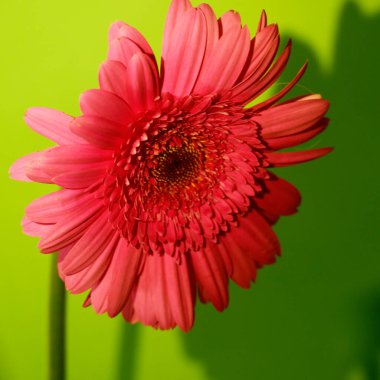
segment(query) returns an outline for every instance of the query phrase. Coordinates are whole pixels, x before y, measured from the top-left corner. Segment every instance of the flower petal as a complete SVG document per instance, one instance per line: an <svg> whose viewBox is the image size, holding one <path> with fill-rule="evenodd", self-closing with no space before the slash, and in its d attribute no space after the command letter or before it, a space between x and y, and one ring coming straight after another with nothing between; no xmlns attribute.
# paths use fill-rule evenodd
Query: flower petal
<svg viewBox="0 0 380 380"><path fill-rule="evenodd" d="M36 132L61 145L65 145L79 143L83 143L83 140L78 136L72 133L69 127L72 117L61 112L53 109L42 107L29 108L24 118L27 124Z"/></svg>
<svg viewBox="0 0 380 380"><path fill-rule="evenodd" d="M193 325L194 319L195 290L189 267L185 255L179 264L173 257L167 254L162 255L148 255L136 288L133 304L127 305L123 312L124 318L133 322L139 321L146 325L150 325L156 328L166 329L171 328L177 325L184 331L189 331Z"/></svg>
<svg viewBox="0 0 380 380"><path fill-rule="evenodd" d="M75 294L83 292L95 286L101 279L108 270L115 248L118 244L119 238L118 234L114 234L113 237L104 248L100 254L93 263L81 271L71 275L65 275L61 268L61 262L63 261L64 257L59 261L58 266L60 272L61 278L64 279L67 290Z"/></svg>
<svg viewBox="0 0 380 380"><path fill-rule="evenodd" d="M185 12L192 7L189 0L173 0L169 8L167 15L165 24L163 41L162 56L167 56L168 50L170 46L170 42L173 35L174 35L174 31L176 26L182 19Z"/></svg>
<svg viewBox="0 0 380 380"><path fill-rule="evenodd" d="M163 81L162 88L162 93L168 92L178 97L189 95L193 88L201 67L205 51L206 43L206 24L204 14L197 9L190 8L180 16L172 33L169 39L164 39L163 43L162 64Z"/></svg>
<svg viewBox="0 0 380 380"><path fill-rule="evenodd" d="M153 108L154 100L159 95L159 84L157 68L152 60L148 55L141 53L137 53L130 60L127 68L126 87L126 100L136 113L143 112Z"/></svg>
<svg viewBox="0 0 380 380"><path fill-rule="evenodd" d="M140 32L136 29L125 23L121 21L115 21L111 26L109 32L109 43L112 43L113 39L127 38L135 43L144 53L153 55L153 52L149 44Z"/></svg>
<svg viewBox="0 0 380 380"><path fill-rule="evenodd" d="M52 181L56 184L67 188L76 189L84 188L94 184L98 180L103 178L112 158L112 151L102 150L90 145L68 145L57 147L46 151L39 162L39 167L52 178Z"/></svg>
<svg viewBox="0 0 380 380"><path fill-rule="evenodd" d="M127 70L125 66L121 62L108 60L101 65L99 72L99 84L101 89L115 94L116 95L126 101L127 91L126 93L127 74Z"/></svg>
<svg viewBox="0 0 380 380"><path fill-rule="evenodd" d="M262 10L262 11L258 25L257 32L258 33L262 31L267 25L267 16L265 10Z"/></svg>
<svg viewBox="0 0 380 380"><path fill-rule="evenodd" d="M213 52L216 44L218 43L219 37L219 26L217 18L212 8L207 4L203 3L198 6L198 8L204 15L206 22L206 29L207 37L205 53L204 62L211 58L210 56Z"/></svg>
<svg viewBox="0 0 380 380"><path fill-rule="evenodd" d="M301 201L301 194L292 184L272 174L270 179L264 181L264 193L255 197L255 202L258 207L271 214L277 216L295 214Z"/></svg>
<svg viewBox="0 0 380 380"><path fill-rule="evenodd" d="M193 92L204 95L222 91L229 90L238 78L246 62L250 48L250 41L249 32L247 27L241 28L240 18L234 12L228 12L220 18L220 23L222 30L222 34L219 40L213 44L212 53L208 53L204 61L195 86Z"/></svg>
<svg viewBox="0 0 380 380"><path fill-rule="evenodd" d="M295 152L286 152L282 153L276 152L271 152L265 153L266 157L268 161L271 165L276 167L285 166L296 164L298 164L319 158L331 152L334 149L329 147L327 148L321 148L303 151Z"/></svg>
<svg viewBox="0 0 380 380"><path fill-rule="evenodd" d="M252 75L244 81L237 84L232 90L231 95L232 100L243 105L248 103L257 97L272 85L279 77L285 68L289 58L291 50L291 42L290 40L281 54L264 76L260 78L261 72ZM275 39L271 45L271 51L267 54L266 59L271 62L272 56L277 50L278 39Z"/></svg>
<svg viewBox="0 0 380 380"><path fill-rule="evenodd" d="M71 124L71 128L75 134L80 136L89 143L101 149L113 149L119 146L121 142L129 136L130 130L124 125L114 122L110 120L94 116L82 116L74 119Z"/></svg>
<svg viewBox="0 0 380 380"><path fill-rule="evenodd" d="M279 100L285 96L298 82L302 77L306 70L308 63L305 63L290 83L289 83L276 94L268 99L252 107L251 106L251 111L258 112L266 108L268 108L274 104Z"/></svg>
<svg viewBox="0 0 380 380"><path fill-rule="evenodd" d="M256 36L252 39L250 49L249 55L241 76L235 85L244 82L249 78L251 85L263 76L270 66L277 52L279 43L279 34L277 25L271 24L256 34Z"/></svg>
<svg viewBox="0 0 380 380"><path fill-rule="evenodd" d="M71 275L79 272L93 263L109 245L116 233L108 219L108 212L104 210L103 214L99 215L97 219L93 221L92 225L88 228L80 239L76 243L73 247L67 254L60 264L61 270L65 275Z"/></svg>
<svg viewBox="0 0 380 380"><path fill-rule="evenodd" d="M328 101L323 99L312 99L310 100L299 100L282 104L265 110L259 115L254 115L253 120L259 124L262 128L261 133L264 139L286 136L301 132L311 127L319 121L327 111L329 106Z"/></svg>
<svg viewBox="0 0 380 380"><path fill-rule="evenodd" d="M93 89L84 92L80 97L80 107L84 115L101 117L117 123L127 125L134 120L135 115L131 108L123 99L110 92L102 90Z"/></svg>
<svg viewBox="0 0 380 380"><path fill-rule="evenodd" d="M239 218L239 227L232 227L230 232L221 237L219 246L212 249L219 249L220 254L224 261L227 268L230 268L229 277L241 287L246 288L250 288L250 282L255 280L256 276L256 268L265 265L272 264L275 260L275 256L280 254L280 248L278 240L268 223L260 213L253 211L246 216Z"/></svg>
<svg viewBox="0 0 380 380"><path fill-rule="evenodd" d="M59 220L84 202L87 202L93 195L85 193L80 190L69 190L63 189L43 196L32 201L27 207L25 211L28 218L34 222L46 224L56 224Z"/></svg>
<svg viewBox="0 0 380 380"><path fill-rule="evenodd" d="M28 154L20 158L14 162L9 170L10 177L16 180L29 182L33 181L35 182L48 183L52 183L51 177L39 169L39 165L38 164L45 151Z"/></svg>
<svg viewBox="0 0 380 380"><path fill-rule="evenodd" d="M164 261L162 257L156 253L152 255L147 255L144 263L144 267L138 279L132 300L128 302L123 311L123 315L125 319L133 323L140 321L145 325L149 325L155 328L168 329L172 328L176 325L169 302L169 291L167 283L165 279L166 275Z"/></svg>
<svg viewBox="0 0 380 380"><path fill-rule="evenodd" d="M228 305L228 276L224 262L217 249L214 249L218 246L213 244L211 248L207 245L203 250L197 252L191 251L191 261L198 287L200 298L202 302L211 302L218 311L224 310Z"/></svg>
<svg viewBox="0 0 380 380"><path fill-rule="evenodd" d="M54 225L49 234L41 239L38 245L42 253L50 253L64 248L80 239L89 226L91 226L98 217L100 212L104 207L102 202L94 198L89 198L87 202L85 202L77 207L72 212L68 213L65 217L61 218L59 222Z"/></svg>
<svg viewBox="0 0 380 380"><path fill-rule="evenodd" d="M137 275L143 260L143 254L141 249L135 249L126 239L120 239L113 254L111 263L104 277L100 280L99 284L94 287L91 293L91 302L94 308L97 313L102 313L107 311L112 317L118 314L124 306L130 295L137 280Z"/></svg>
<svg viewBox="0 0 380 380"><path fill-rule="evenodd" d="M27 235L34 237L43 237L48 235L52 229L53 225L51 224L44 224L36 223L31 220L26 216L22 219L22 231Z"/></svg>
<svg viewBox="0 0 380 380"><path fill-rule="evenodd" d="M122 22L118 21L111 25L109 33L109 43L108 60L118 61L127 67L130 60L134 54L142 52L150 56L154 63L156 64L154 54L150 46L141 33L134 28Z"/></svg>
<svg viewBox="0 0 380 380"><path fill-rule="evenodd" d="M125 66L127 66L132 56L142 51L140 47L136 43L131 40L127 38L120 38L113 40L110 44L108 54L108 60L117 61L121 63Z"/></svg>
<svg viewBox="0 0 380 380"><path fill-rule="evenodd" d="M316 124L312 127L306 130L292 135L266 139L267 146L272 150L276 150L283 149L301 144L308 141L313 138L317 135L325 130L329 122L329 119L323 118Z"/></svg>
<svg viewBox="0 0 380 380"><path fill-rule="evenodd" d="M218 247L214 247L214 250L218 249L219 253L222 258L224 262L225 266L230 268L229 276L236 284L245 289L249 289L251 281L255 281L256 277L257 270L257 266L254 260L241 249L237 245L236 241L232 239L232 236L229 236L229 239L225 238ZM247 250L248 248L247 241L242 241L246 246Z"/></svg>

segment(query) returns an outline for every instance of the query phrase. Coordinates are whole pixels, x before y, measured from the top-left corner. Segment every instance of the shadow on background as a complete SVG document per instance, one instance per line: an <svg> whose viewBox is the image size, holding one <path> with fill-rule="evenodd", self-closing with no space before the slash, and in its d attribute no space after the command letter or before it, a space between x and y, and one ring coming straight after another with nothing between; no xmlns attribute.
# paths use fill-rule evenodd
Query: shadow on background
<svg viewBox="0 0 380 380"><path fill-rule="evenodd" d="M367 299L364 299L363 305L358 304L365 313L366 319L364 322L366 327L361 344L361 362L365 372L369 380L380 380L380 304L380 292L367 295Z"/></svg>
<svg viewBox="0 0 380 380"><path fill-rule="evenodd" d="M11 378L9 374L8 363L8 362L4 360L5 356L4 354L3 356L3 342L1 338L0 340L0 354L2 359L0 362L0 379L9 379Z"/></svg>
<svg viewBox="0 0 380 380"><path fill-rule="evenodd" d="M379 207L378 187L379 183L380 90L379 58L380 14L366 16L356 3L349 2L343 8L339 22L331 70L323 71L313 50L294 36L293 53L285 81L309 58L311 66L300 84L315 92L321 92L331 103L330 117L332 121L328 130L314 141L307 143L308 147L332 145L336 148L333 154L316 162L277 171L301 189L304 201L298 215L280 222L277 231L283 246L284 257L274 266L263 270L252 290L247 292L233 286L231 290L231 306L221 316L209 307L201 306L197 308L197 321L194 330L183 338L188 354L193 358L202 362L207 371L208 379L228 380L232 378L267 380L289 379L298 380L319 380L354 379L354 367L363 367L361 379L379 380L380 328L379 298L372 299L372 311L362 305L363 299L380 290L378 245L375 241L380 223L377 214ZM292 95L305 92L298 88Z"/></svg>
<svg viewBox="0 0 380 380"><path fill-rule="evenodd" d="M136 357L139 350L138 343L139 345L138 326L127 324L123 319L121 329L119 347L120 345L120 352L118 360L118 368L116 380L131 380L135 379L137 359Z"/></svg>
<svg viewBox="0 0 380 380"><path fill-rule="evenodd" d="M377 214L379 203L378 193L379 177L378 161L380 108L379 96L380 80L378 65L379 59L380 14L366 17L358 5L350 2L344 6L339 23L332 68L327 72L322 70L312 49L295 35L293 53L284 81L288 81L306 59L310 59L310 68L300 84L315 92L321 91L331 103L331 125L325 133L315 141L308 143L308 147L321 146L335 146L335 152L326 158L294 168L281 169L282 175L299 187L304 197L300 213L279 223L277 231L283 246L284 257L275 265L260 271L258 281L249 292L231 285L231 305L221 316L208 305L197 307L196 324L192 332L183 336L183 343L189 356L203 365L210 380L250 379L265 380L291 379L296 380L379 379L380 331L380 309L379 250L374 238L378 235L379 220ZM136 353L137 330L125 326L122 338L118 380L135 379L133 365ZM355 375L356 367L363 368L360 377ZM298 88L292 95L305 92ZM180 373L178 379L187 377ZM370 308L362 304L366 300Z"/></svg>

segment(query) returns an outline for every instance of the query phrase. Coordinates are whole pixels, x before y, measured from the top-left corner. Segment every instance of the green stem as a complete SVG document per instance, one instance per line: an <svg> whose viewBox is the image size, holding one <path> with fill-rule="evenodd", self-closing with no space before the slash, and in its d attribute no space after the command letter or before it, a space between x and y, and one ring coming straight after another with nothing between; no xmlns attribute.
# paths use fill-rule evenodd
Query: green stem
<svg viewBox="0 0 380 380"><path fill-rule="evenodd" d="M50 284L50 335L49 339L50 349L50 380L65 380L65 293L66 293L63 281L59 277L57 271L57 258L55 257L52 261Z"/></svg>

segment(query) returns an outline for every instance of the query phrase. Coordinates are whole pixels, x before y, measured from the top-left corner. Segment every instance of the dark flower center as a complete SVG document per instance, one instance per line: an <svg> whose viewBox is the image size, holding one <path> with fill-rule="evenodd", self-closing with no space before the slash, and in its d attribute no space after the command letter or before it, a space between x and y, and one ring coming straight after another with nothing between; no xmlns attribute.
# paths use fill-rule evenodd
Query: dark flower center
<svg viewBox="0 0 380 380"><path fill-rule="evenodd" d="M185 186L198 176L202 165L202 162L199 151L198 153L193 146L184 143L180 146L169 146L161 153L157 156L157 165L153 172L153 174L158 183L164 186Z"/></svg>

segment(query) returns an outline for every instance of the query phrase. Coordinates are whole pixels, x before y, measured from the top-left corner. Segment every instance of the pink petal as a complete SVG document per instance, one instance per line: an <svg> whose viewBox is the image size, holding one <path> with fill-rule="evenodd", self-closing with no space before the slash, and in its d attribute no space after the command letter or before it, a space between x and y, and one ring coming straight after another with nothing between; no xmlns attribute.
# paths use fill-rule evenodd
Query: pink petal
<svg viewBox="0 0 380 380"><path fill-rule="evenodd" d="M65 275L71 275L81 271L93 263L109 245L116 233L108 219L108 212L105 211L94 220L92 224L67 254L60 264L61 270Z"/></svg>
<svg viewBox="0 0 380 380"><path fill-rule="evenodd" d="M147 255L145 260L144 267L136 285L133 300L126 305L123 311L123 315L125 319L133 323L139 321L145 325L149 325L155 328L168 329L176 326L169 302L169 293L165 279L165 270L164 261L160 255Z"/></svg>
<svg viewBox="0 0 380 380"><path fill-rule="evenodd" d="M26 216L22 219L22 231L27 235L34 237L43 237L49 234L52 229L53 225L51 224L44 224L36 223L32 221Z"/></svg>
<svg viewBox="0 0 380 380"><path fill-rule="evenodd" d="M250 41L249 32L246 26L241 30L240 19L235 18L239 16L235 16L230 12L222 17L220 21L223 33L217 43L214 43L212 53L207 53L207 59L205 59L195 87L193 92L203 94L203 95L225 90L229 90L238 78L246 62L250 48Z"/></svg>
<svg viewBox="0 0 380 380"><path fill-rule="evenodd" d="M276 235L270 226L260 213L256 212L251 212L245 217L239 219L240 226L235 231L235 236L239 241L239 243L243 249L246 249L242 243L245 237L247 242L252 239L253 240L248 247L252 247L248 251L254 259L260 266L274 263L276 256L281 254L281 249L279 241ZM241 242L239 238L240 235L243 239Z"/></svg>
<svg viewBox="0 0 380 380"><path fill-rule="evenodd" d="M174 319L180 328L184 331L188 331L192 328L194 321L195 289L191 273L190 272L186 258L182 258L181 263L178 265L172 257L164 254L163 259L165 262L165 268L167 279L167 284L169 288L169 301Z"/></svg>
<svg viewBox="0 0 380 380"><path fill-rule="evenodd" d="M135 113L144 112L154 107L154 99L159 95L159 84L157 68L151 58L145 54L141 53L136 53L131 59L128 65L126 81L126 99L129 105L134 109Z"/></svg>
<svg viewBox="0 0 380 380"><path fill-rule="evenodd" d="M141 249L137 249L128 243L125 239L121 239L116 249L107 275L111 276L111 284L108 297L108 314L112 317L117 315L121 311L128 299L132 291L135 284L137 275L143 262L145 256Z"/></svg>
<svg viewBox="0 0 380 380"><path fill-rule="evenodd" d="M282 73L288 61L290 55L291 47L291 40L287 45L284 50L272 66L263 77L259 79L256 74L253 75L246 80L236 85L232 91L232 99L236 102L242 104L247 104L262 93L272 85L279 77ZM277 40L274 40L272 44L272 52L267 56L271 59L274 51L277 50Z"/></svg>
<svg viewBox="0 0 380 380"><path fill-rule="evenodd" d="M290 215L296 213L301 200L301 196L298 190L293 185L286 181L273 175L270 178L264 182L264 193L255 197L255 202L258 207L271 214L276 216L285 215Z"/></svg>
<svg viewBox="0 0 380 380"><path fill-rule="evenodd" d="M59 220L84 202L87 202L94 195L83 193L83 191L63 189L43 196L31 202L26 209L26 214L30 220L38 223L51 224L56 224Z"/></svg>
<svg viewBox="0 0 380 380"><path fill-rule="evenodd" d="M206 23L206 28L205 32L207 36L206 40L206 44L204 57L203 62L208 62L212 59L212 55L217 44L219 39L219 26L218 21L214 12L208 4L203 3L197 8L203 13ZM202 70L198 75L202 76Z"/></svg>
<svg viewBox="0 0 380 380"><path fill-rule="evenodd" d="M101 117L120 124L128 125L135 117L134 113L128 104L115 94L102 90L92 89L94 90L89 90L83 93L80 98L80 106L84 115Z"/></svg>
<svg viewBox="0 0 380 380"><path fill-rule="evenodd" d="M290 102L265 110L259 115L253 117L253 120L259 124L262 128L261 133L264 139L286 136L301 132L311 127L320 120L327 111L329 106L328 100L320 99L313 99L311 100L307 100Z"/></svg>
<svg viewBox="0 0 380 380"><path fill-rule="evenodd" d="M59 277L63 280L61 281L65 281L66 276L65 275L61 270L60 265L60 263L65 257L74 245L76 243L73 243L59 250L58 255L58 266L57 264L58 273ZM67 290L67 287L66 288Z"/></svg>
<svg viewBox="0 0 380 380"><path fill-rule="evenodd" d="M228 277L224 263L217 249L212 250L208 245L201 251L195 252L191 251L191 261L199 291L200 299L204 302L211 302L218 311L221 311L228 306Z"/></svg>
<svg viewBox="0 0 380 380"><path fill-rule="evenodd" d="M257 32L258 33L264 29L267 25L267 16L265 10L262 10L262 11L258 25Z"/></svg>
<svg viewBox="0 0 380 380"><path fill-rule="evenodd" d="M233 29L237 31L242 29L241 19L240 14L236 12L231 10L223 14L218 21L219 25L219 35L221 36L226 33Z"/></svg>
<svg viewBox="0 0 380 380"><path fill-rule="evenodd" d="M85 308L90 306L91 304L91 293L89 293L86 298L83 304L84 309Z"/></svg>
<svg viewBox="0 0 380 380"><path fill-rule="evenodd" d="M325 155L331 152L333 148L317 148L319 149L305 150L307 151L291 152L282 153L274 152L270 152L266 153L266 158L267 156L268 161L271 165L276 167L297 164L305 162L316 159Z"/></svg>
<svg viewBox="0 0 380 380"><path fill-rule="evenodd" d="M173 328L176 324L184 331L189 331L193 325L194 317L195 290L185 255L182 259L181 263L177 263L174 257L166 254L161 255L148 255L145 262L144 268L138 282L134 299L133 306L128 304L123 312L124 317L133 322L140 321L144 324L163 329ZM130 310L132 306L134 310Z"/></svg>
<svg viewBox="0 0 380 380"><path fill-rule="evenodd" d="M32 154L27 155L20 158L14 162L11 166L9 170L9 174L11 178L16 180L28 182L33 182L30 178L26 176L26 166L28 165L29 161L34 160L36 157L36 153L32 153Z"/></svg>
<svg viewBox="0 0 380 380"><path fill-rule="evenodd" d="M286 148L298 145L308 141L313 138L317 135L325 130L329 122L329 119L324 118L314 126L306 130L292 135L275 138L266 139L267 146L273 150L277 150Z"/></svg>
<svg viewBox="0 0 380 380"><path fill-rule="evenodd" d="M45 151L28 154L20 158L14 162L9 170L10 177L16 180L30 182L32 181L44 183L52 183L51 177L42 171L39 167L39 163Z"/></svg>
<svg viewBox="0 0 380 380"><path fill-rule="evenodd" d="M163 41L162 56L167 56L170 46L170 42L174 35L174 31L178 23L180 23L183 18L184 13L189 9L193 7L190 4L189 0L173 0L169 8L167 15L165 24Z"/></svg>
<svg viewBox="0 0 380 380"><path fill-rule="evenodd" d="M268 223L260 213L254 211L249 213L247 216L239 218L239 227L231 227L231 231L221 238L219 246L214 248L219 250L221 256L225 262L226 267L230 266L231 270L229 276L240 286L244 288L249 288L251 281L255 280L256 276L256 268L273 263L276 255L280 254L280 250L279 241Z"/></svg>
<svg viewBox="0 0 380 380"><path fill-rule="evenodd" d="M66 172L62 174L58 175L53 178L54 183L67 189L84 189L101 182L107 169L108 165L102 165L98 165L84 166L74 171L70 172Z"/></svg>
<svg viewBox="0 0 380 380"><path fill-rule="evenodd" d="M213 248L213 250L218 249L220 255L224 262L226 267L230 266L229 277L237 284L241 287L247 289L250 287L250 283L256 279L257 267L255 261L240 248L237 245L236 241L233 240L229 232L218 246ZM248 246L244 240L246 247L248 250ZM227 239L228 235L230 239ZM210 245L213 243L209 243Z"/></svg>
<svg viewBox="0 0 380 380"><path fill-rule="evenodd" d="M99 73L99 82L101 90L107 91L113 93L119 97L126 101L127 91L126 93L127 77L127 70L125 66L121 62L115 61L106 61L101 65Z"/></svg>
<svg viewBox="0 0 380 380"><path fill-rule="evenodd" d="M110 50L108 58L118 60L126 66L133 54L140 51L151 56L153 59L154 57L153 51L150 46L146 40L140 32L136 29L120 21L117 21L112 24L109 31L109 40ZM139 49L130 54L127 53L128 49L121 51L116 51L119 49L123 50L123 43L132 44Z"/></svg>
<svg viewBox="0 0 380 380"><path fill-rule="evenodd" d="M71 128L75 134L80 136L89 143L101 149L114 149L120 146L121 142L130 134L130 130L124 125L102 118L94 116L82 116L74 119L74 120L71 124Z"/></svg>
<svg viewBox="0 0 380 380"><path fill-rule="evenodd" d="M112 41L109 46L108 56L108 60L120 62L122 64L127 67L132 56L143 51L141 49L137 44L131 40L127 38L117 38Z"/></svg>
<svg viewBox="0 0 380 380"><path fill-rule="evenodd" d="M278 25L271 25L266 27L255 36L251 43L249 55L244 69L243 70L242 76L235 85L235 88L239 83L243 83L248 80L251 86L264 75L272 63L278 49L279 41Z"/></svg>
<svg viewBox="0 0 380 380"><path fill-rule="evenodd" d="M85 291L96 286L108 269L116 246L117 246L119 239L118 234L114 234L112 239L99 255L94 262L80 272L70 275L63 275L66 287L70 292L75 293L80 293ZM62 278L63 271L61 269L61 261L58 265Z"/></svg>
<svg viewBox="0 0 380 380"><path fill-rule="evenodd" d="M281 90L275 95L264 101L252 107L251 106L251 111L258 112L266 108L268 108L274 104L279 100L285 96L298 82L302 77L305 72L307 67L307 63L305 63L301 68L297 74L290 83L289 83Z"/></svg>
<svg viewBox="0 0 380 380"><path fill-rule="evenodd" d="M101 201L94 198L90 199L77 207L72 212L68 213L65 217L61 218L59 222L55 224L50 233L41 240L38 246L43 253L50 253L64 248L80 239L89 226L91 226L99 216L104 206Z"/></svg>
<svg viewBox="0 0 380 380"><path fill-rule="evenodd" d="M88 187L104 177L107 168L109 167L112 156L112 151L101 150L90 145L68 145L49 149L43 156L40 163L40 167L52 178L52 181L58 185L68 188L77 189Z"/></svg>
<svg viewBox="0 0 380 380"><path fill-rule="evenodd" d="M79 137L75 135L70 131L69 124L73 118L70 116L56 110L43 107L35 107L28 110L24 118L27 124L36 132L61 145L65 145L79 143L77 144L83 143L83 140Z"/></svg>
<svg viewBox="0 0 380 380"><path fill-rule="evenodd" d="M112 157L112 153L107 150L103 150L95 147L91 145L69 145L58 147L52 148L46 151L43 158L44 160L49 166L48 172L56 173L57 167L60 172L60 167L66 165L70 168L74 165L92 164L98 162L109 161Z"/></svg>
<svg viewBox="0 0 380 380"><path fill-rule="evenodd" d="M168 92L178 97L188 95L192 90L199 73L200 68L204 57L206 42L206 24L204 15L201 11L191 8L182 15L178 21L169 39L164 39L163 43L162 66L163 78L162 93Z"/></svg>

